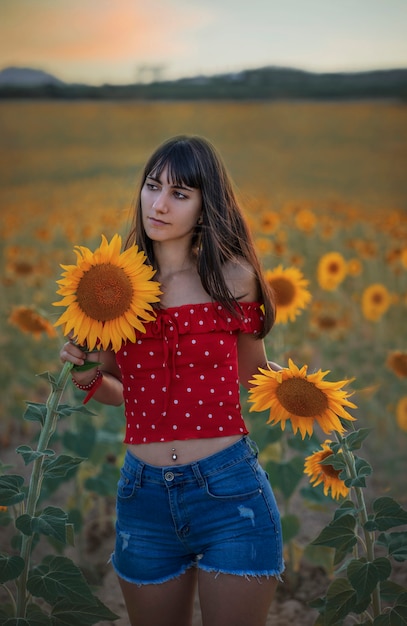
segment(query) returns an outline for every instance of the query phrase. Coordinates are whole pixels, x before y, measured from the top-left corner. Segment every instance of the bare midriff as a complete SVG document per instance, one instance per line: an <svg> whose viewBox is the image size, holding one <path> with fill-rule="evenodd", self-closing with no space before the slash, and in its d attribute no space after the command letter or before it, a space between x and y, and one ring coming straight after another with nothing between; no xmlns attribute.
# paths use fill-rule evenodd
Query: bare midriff
<svg viewBox="0 0 407 626"><path fill-rule="evenodd" d="M205 439L178 440L165 442L154 442L146 444L128 445L129 452L139 459L150 465L159 466L182 465L191 463L214 454L232 445L241 439L243 435L239 434L233 436Z"/></svg>

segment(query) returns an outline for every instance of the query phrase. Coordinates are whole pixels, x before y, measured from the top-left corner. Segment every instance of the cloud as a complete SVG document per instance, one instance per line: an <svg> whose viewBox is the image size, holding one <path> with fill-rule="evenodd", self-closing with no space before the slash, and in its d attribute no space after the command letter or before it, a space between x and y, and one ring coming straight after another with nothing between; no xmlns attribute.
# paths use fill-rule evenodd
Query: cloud
<svg viewBox="0 0 407 626"><path fill-rule="evenodd" d="M83 62L102 61L116 62L127 59L151 61L188 54L190 38L183 35L188 30L194 31L211 20L211 14L201 6L185 3L181 11L179 2L160 0L75 0L60 2L45 0L30 1L24 0L2 0L6 6L3 15L0 42L0 59L14 59L14 63L48 63L54 61L71 63L77 61Z"/></svg>

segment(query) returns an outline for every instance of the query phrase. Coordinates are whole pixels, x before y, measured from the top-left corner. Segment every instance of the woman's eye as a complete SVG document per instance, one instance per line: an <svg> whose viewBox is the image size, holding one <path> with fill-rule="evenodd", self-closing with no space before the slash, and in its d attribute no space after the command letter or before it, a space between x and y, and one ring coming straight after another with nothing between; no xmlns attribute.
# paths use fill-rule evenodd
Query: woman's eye
<svg viewBox="0 0 407 626"><path fill-rule="evenodd" d="M186 199L187 197L186 195L178 191L175 191L174 194L176 198L181 199Z"/></svg>
<svg viewBox="0 0 407 626"><path fill-rule="evenodd" d="M146 187L150 190L155 190L157 189L157 185L156 185L152 183L146 183Z"/></svg>

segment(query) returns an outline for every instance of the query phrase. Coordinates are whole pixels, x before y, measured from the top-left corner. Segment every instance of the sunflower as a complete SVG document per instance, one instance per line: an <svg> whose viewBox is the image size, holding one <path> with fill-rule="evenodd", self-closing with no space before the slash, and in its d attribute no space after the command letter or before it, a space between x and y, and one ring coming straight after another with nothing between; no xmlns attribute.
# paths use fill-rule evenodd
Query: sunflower
<svg viewBox="0 0 407 626"><path fill-rule="evenodd" d="M311 299L311 294L306 288L309 282L297 268L291 267L284 269L280 264L275 270L266 270L265 277L274 292L276 301L276 323L285 323L289 320L294 321L301 309L304 309Z"/></svg>
<svg viewBox="0 0 407 626"><path fill-rule="evenodd" d="M39 339L42 333L46 333L50 337L56 337L56 332L53 326L47 319L30 307L23 306L19 306L14 308L8 319L9 322L19 328L22 332L33 335L37 339Z"/></svg>
<svg viewBox="0 0 407 626"><path fill-rule="evenodd" d="M295 217L295 222L298 229L304 232L309 233L314 230L317 223L317 219L315 214L311 210L304 208L297 213Z"/></svg>
<svg viewBox="0 0 407 626"><path fill-rule="evenodd" d="M269 210L262 213L260 216L259 226L262 233L267 234L271 234L275 232L278 228L281 220L279 215L274 211Z"/></svg>
<svg viewBox="0 0 407 626"><path fill-rule="evenodd" d="M317 269L317 279L319 284L322 289L329 291L335 290L347 275L347 264L343 256L337 252L330 252L325 254L320 258Z"/></svg>
<svg viewBox="0 0 407 626"><path fill-rule="evenodd" d="M389 354L386 360L386 364L398 377L403 378L407 378L407 352L403 352L398 350L399 351L394 351Z"/></svg>
<svg viewBox="0 0 407 626"><path fill-rule="evenodd" d="M362 294L362 303L361 301L363 315L367 320L375 322L379 320L388 309L392 302L392 297L386 287L380 283L376 283L367 287Z"/></svg>
<svg viewBox="0 0 407 626"><path fill-rule="evenodd" d="M333 452L330 447L330 441L326 440L321 446L322 449L305 458L304 473L310 477L310 482L314 488L322 482L325 497L330 489L332 498L337 499L348 496L349 490L344 483L339 477L341 470L337 470L331 465L321 462L333 454Z"/></svg>
<svg viewBox="0 0 407 626"><path fill-rule="evenodd" d="M348 400L351 393L341 388L351 381L330 382L323 380L328 371L323 372L320 370L312 374L307 375L307 364L300 369L289 358L289 367L278 371L259 368L260 374L256 374L250 382L254 387L249 390L249 401L253 403L249 411L262 411L270 408L270 415L267 423L272 424L281 423L281 429L285 429L286 421L290 420L295 435L299 429L303 440L306 434L312 435L314 422L318 423L322 430L327 434L333 431L343 433L345 429L339 418L351 421L356 420L346 411L345 407L356 408L354 404Z"/></svg>
<svg viewBox="0 0 407 626"><path fill-rule="evenodd" d="M398 402L396 408L396 417L397 423L400 429L407 432L407 396L402 396Z"/></svg>
<svg viewBox="0 0 407 626"><path fill-rule="evenodd" d="M121 237L116 234L109 243L103 234L101 245L92 253L88 248L81 246L74 246L77 257L77 265L60 266L65 270L62 280L56 281L61 285L57 292L64 298L53 305L67 307L54 326L63 325L65 336L72 332L79 344L85 344L89 350L93 350L97 344L102 349L112 348L116 353L125 340L136 341L135 331L145 332L144 322L149 322L155 317L151 303L159 301L159 283L151 280L155 273L151 267L145 264L146 257L135 245L121 253Z"/></svg>

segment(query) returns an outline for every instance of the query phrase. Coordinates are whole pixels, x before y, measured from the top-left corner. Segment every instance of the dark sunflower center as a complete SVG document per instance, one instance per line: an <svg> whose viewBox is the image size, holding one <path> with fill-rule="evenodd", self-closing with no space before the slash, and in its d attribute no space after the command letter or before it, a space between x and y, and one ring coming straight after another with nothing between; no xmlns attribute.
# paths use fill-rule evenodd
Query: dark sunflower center
<svg viewBox="0 0 407 626"><path fill-rule="evenodd" d="M328 273L334 275L334 274L338 274L340 270L339 264L335 261L334 261L330 263L329 264L327 269L328 271Z"/></svg>
<svg viewBox="0 0 407 626"><path fill-rule="evenodd" d="M337 327L338 325L337 321L335 318L328 316L320 316L318 320L318 324L321 329L324 329L329 330Z"/></svg>
<svg viewBox="0 0 407 626"><path fill-rule="evenodd" d="M277 306L286 306L290 305L293 301L295 296L295 288L292 282L283 278L276 278L272 280L271 285L275 292L276 302Z"/></svg>
<svg viewBox="0 0 407 626"><path fill-rule="evenodd" d="M77 291L77 300L79 306L86 315L92 319L105 322L119 317L125 313L129 308L132 300L133 292L131 282L125 271L121 268L115 265L107 263L93 266L84 274L79 283Z"/></svg>
<svg viewBox="0 0 407 626"><path fill-rule="evenodd" d="M378 292L374 292L372 296L372 302L377 305L379 305L383 303L384 299L382 294Z"/></svg>
<svg viewBox="0 0 407 626"><path fill-rule="evenodd" d="M280 403L290 414L302 417L313 417L317 415L321 415L328 407L328 401L325 394L313 383L305 379L295 377L284 381L277 387L276 394Z"/></svg>

